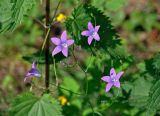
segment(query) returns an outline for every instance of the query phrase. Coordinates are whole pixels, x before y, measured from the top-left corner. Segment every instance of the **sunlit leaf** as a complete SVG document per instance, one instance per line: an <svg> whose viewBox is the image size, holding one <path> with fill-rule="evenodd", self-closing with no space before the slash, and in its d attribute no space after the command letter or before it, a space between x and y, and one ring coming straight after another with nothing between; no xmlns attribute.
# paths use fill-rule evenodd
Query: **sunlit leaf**
<svg viewBox="0 0 160 116"><path fill-rule="evenodd" d="M45 94L41 97L37 97L30 93L26 93L24 94L19 96L15 98L16 99L12 102L10 110L10 116L50 116L54 114L54 116L62 116L61 109L61 108L57 101L49 95L47 94Z"/></svg>

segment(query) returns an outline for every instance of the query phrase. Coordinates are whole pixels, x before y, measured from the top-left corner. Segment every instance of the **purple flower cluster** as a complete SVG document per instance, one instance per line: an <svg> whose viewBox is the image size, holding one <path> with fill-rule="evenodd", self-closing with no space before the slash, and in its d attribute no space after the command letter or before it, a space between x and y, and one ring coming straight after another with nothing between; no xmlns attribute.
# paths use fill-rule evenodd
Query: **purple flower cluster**
<svg viewBox="0 0 160 116"><path fill-rule="evenodd" d="M55 45L56 45L56 46L52 52L52 56L53 56L61 52L62 52L62 54L66 57L68 56L68 52L69 46L72 46L70 45L74 44L74 40L72 39L67 39L67 32L65 31L62 33L60 38L54 37L51 38L51 42ZM109 90L110 90L112 86L114 86L118 88L120 88L120 83L119 79L120 79L124 72L122 71L117 74L116 73L114 68L111 68L110 73L110 75L108 76L103 76L101 79L109 84L106 85L106 90L104 91L109 92ZM100 27L99 25L94 27L91 22L88 22L88 29L82 32L81 35L84 36L88 37L88 43L90 46L94 38L95 41L100 41L100 37L98 33ZM25 77L24 80L25 81L32 78L33 77L40 77L41 75L37 68L36 69L36 64L37 63L33 62L32 67L28 72Z"/></svg>

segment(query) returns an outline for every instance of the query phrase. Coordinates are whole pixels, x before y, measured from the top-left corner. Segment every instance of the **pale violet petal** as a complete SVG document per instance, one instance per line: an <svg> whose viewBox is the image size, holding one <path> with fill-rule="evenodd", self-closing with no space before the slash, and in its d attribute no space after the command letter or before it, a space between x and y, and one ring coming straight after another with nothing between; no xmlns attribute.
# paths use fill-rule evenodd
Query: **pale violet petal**
<svg viewBox="0 0 160 116"><path fill-rule="evenodd" d="M65 57L69 56L68 55L68 48L63 48L62 52Z"/></svg>
<svg viewBox="0 0 160 116"><path fill-rule="evenodd" d="M63 32L61 35L61 42L65 42L67 39L67 33L68 32L64 31Z"/></svg>
<svg viewBox="0 0 160 116"><path fill-rule="evenodd" d="M114 86L118 88L120 88L120 83L121 82L117 81L115 83L114 81Z"/></svg>
<svg viewBox="0 0 160 116"><path fill-rule="evenodd" d="M110 76L104 76L100 79L106 82L110 82Z"/></svg>
<svg viewBox="0 0 160 116"><path fill-rule="evenodd" d="M113 85L112 83L108 83L106 86L106 90L104 91L108 92L109 92L109 91Z"/></svg>
<svg viewBox="0 0 160 116"><path fill-rule="evenodd" d="M73 44L74 42L74 40L70 39L71 40L67 40L67 45L69 46Z"/></svg>
<svg viewBox="0 0 160 116"><path fill-rule="evenodd" d="M99 41L100 39L99 35L97 34L99 33L95 33L94 38L95 40Z"/></svg>
<svg viewBox="0 0 160 116"><path fill-rule="evenodd" d="M95 27L95 30L97 33L100 27L99 25Z"/></svg>
<svg viewBox="0 0 160 116"><path fill-rule="evenodd" d="M94 30L94 28L91 22L88 22L88 29L90 30Z"/></svg>
<svg viewBox="0 0 160 116"><path fill-rule="evenodd" d="M55 37L52 37L51 40L53 44L58 45L60 44L60 39Z"/></svg>
<svg viewBox="0 0 160 116"><path fill-rule="evenodd" d="M90 35L88 38L88 44L90 45L93 39L92 35L91 37Z"/></svg>
<svg viewBox="0 0 160 116"><path fill-rule="evenodd" d="M53 56L62 51L62 48L59 46L55 47L55 48L52 53L52 57Z"/></svg>
<svg viewBox="0 0 160 116"><path fill-rule="evenodd" d="M90 31L86 30L82 32L81 35L86 36L90 36Z"/></svg>
<svg viewBox="0 0 160 116"><path fill-rule="evenodd" d="M117 76L116 75L115 69L113 68L111 68L110 72L110 76L113 77Z"/></svg>
<svg viewBox="0 0 160 116"><path fill-rule="evenodd" d="M122 71L118 73L115 78L118 80L119 80L119 78L125 73Z"/></svg>

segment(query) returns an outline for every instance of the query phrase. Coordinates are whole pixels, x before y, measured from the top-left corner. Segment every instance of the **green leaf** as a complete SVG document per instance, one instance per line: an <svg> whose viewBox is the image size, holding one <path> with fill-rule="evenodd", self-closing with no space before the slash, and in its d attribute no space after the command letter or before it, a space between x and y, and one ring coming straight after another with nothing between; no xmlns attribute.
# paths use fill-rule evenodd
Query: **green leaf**
<svg viewBox="0 0 160 116"><path fill-rule="evenodd" d="M1 0L0 3L0 26L1 24L0 28L0 32L7 30L10 26L10 24L12 20L12 9L13 3L12 5L11 0Z"/></svg>
<svg viewBox="0 0 160 116"><path fill-rule="evenodd" d="M146 107L148 98L149 96L149 91L152 84L151 82L147 80L142 77L139 77L134 83L134 85L131 92L131 96L129 100L131 106L135 106L139 108L143 108Z"/></svg>
<svg viewBox="0 0 160 116"><path fill-rule="evenodd" d="M153 64L152 62L153 68L157 71L155 72L160 72L160 53L158 53L154 56L153 60Z"/></svg>
<svg viewBox="0 0 160 116"><path fill-rule="evenodd" d="M108 51L111 57L115 59L127 59L129 56L127 49L123 46L117 45L114 49L110 47L109 46Z"/></svg>
<svg viewBox="0 0 160 116"><path fill-rule="evenodd" d="M85 28L86 28L87 21L88 23L91 19L91 17L87 14L85 9L83 5L81 5L79 6L75 9L74 10L71 17L66 21L66 27L69 32L70 33L77 44L81 44L79 42L80 39L81 41L81 31Z"/></svg>
<svg viewBox="0 0 160 116"><path fill-rule="evenodd" d="M68 31L71 35L74 40L75 38L75 43L78 45L82 46L83 48L88 49L93 48L94 51L98 50L102 50L106 52L107 48L111 47L111 49L115 48L116 45L120 44L120 40L116 38L118 37L115 30L111 24L111 22L108 17L103 14L103 12L102 12L93 6L85 4L86 5L81 5L79 6L75 9L74 10L71 17L66 21L66 27ZM91 21L93 25L100 25L99 33L101 40L97 42L95 41L94 40L90 46L89 46L87 42L87 37L81 36L81 32L87 29L87 26L89 21Z"/></svg>
<svg viewBox="0 0 160 116"><path fill-rule="evenodd" d="M148 106L147 104L148 108L147 106L148 112L148 113L152 113L151 114L156 112L157 109L160 109L160 80L156 81L153 85L150 90L150 93L148 101Z"/></svg>
<svg viewBox="0 0 160 116"><path fill-rule="evenodd" d="M1 0L0 3L0 10L1 8L0 14L2 14L4 15L1 15L0 22L1 26L0 31L0 33L8 31L13 31L17 26L18 25L22 22L24 16L28 14L28 12L32 7L34 3L35 5L35 0L11 0L13 1L9 0Z"/></svg>
<svg viewBox="0 0 160 116"><path fill-rule="evenodd" d="M63 80L63 82L62 87L72 91L73 92L79 93L78 92L80 88L79 84L73 79L70 77L65 77ZM62 90L62 92L66 95L70 95L71 93L65 90Z"/></svg>
<svg viewBox="0 0 160 116"><path fill-rule="evenodd" d="M62 116L61 109L61 108L57 101L49 95L47 94L45 94L41 97L37 97L35 96L31 93L26 93L24 94L23 94L15 98L16 99L12 102L10 110L10 116L50 116L54 114L54 116Z"/></svg>

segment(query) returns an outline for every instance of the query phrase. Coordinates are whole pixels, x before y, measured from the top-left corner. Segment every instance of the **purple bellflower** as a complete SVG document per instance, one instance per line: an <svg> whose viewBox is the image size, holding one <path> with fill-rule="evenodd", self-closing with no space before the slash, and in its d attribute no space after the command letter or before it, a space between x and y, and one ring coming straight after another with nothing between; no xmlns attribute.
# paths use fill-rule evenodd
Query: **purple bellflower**
<svg viewBox="0 0 160 116"><path fill-rule="evenodd" d="M124 72L122 71L117 74L116 73L114 68L113 67L110 71L110 76L103 76L101 79L109 84L106 85L106 90L104 91L108 92L111 88L113 86L118 87L116 88L120 88L120 81L119 80L121 76L122 76Z"/></svg>
<svg viewBox="0 0 160 116"><path fill-rule="evenodd" d="M100 39L98 32L98 31L100 27L98 24L98 26L94 26L96 27L94 28L91 22L88 22L88 30L83 31L81 34L81 35L89 37L88 38L88 44L90 45L93 39L95 39L97 41L101 40Z"/></svg>
<svg viewBox="0 0 160 116"><path fill-rule="evenodd" d="M51 39L52 43L56 45L56 46L53 51L52 54L52 56L56 55L57 53L62 52L62 53L66 58L68 55L68 47L74 43L74 40L70 39L71 40L67 40L67 33L65 30L61 35L60 39L56 37L52 37Z"/></svg>
<svg viewBox="0 0 160 116"><path fill-rule="evenodd" d="M26 80L33 78L31 77L40 77L41 75L39 71L38 71L36 67L36 63L34 61L32 64L32 68L29 70L24 79L24 83Z"/></svg>

